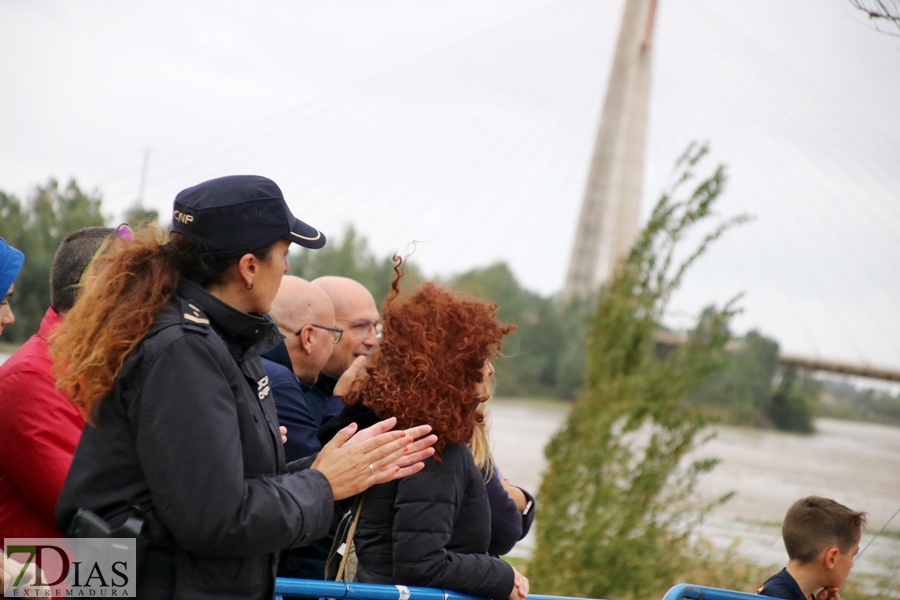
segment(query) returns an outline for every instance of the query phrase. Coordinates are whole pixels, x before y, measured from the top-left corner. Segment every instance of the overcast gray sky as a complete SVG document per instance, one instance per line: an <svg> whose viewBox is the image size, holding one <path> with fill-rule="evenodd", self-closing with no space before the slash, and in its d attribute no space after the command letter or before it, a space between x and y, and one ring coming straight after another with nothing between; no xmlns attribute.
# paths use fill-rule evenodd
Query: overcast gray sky
<svg viewBox="0 0 900 600"><path fill-rule="evenodd" d="M375 251L386 254L420 240L415 258L429 273L446 275L505 259L527 287L547 295L562 286L622 8L620 1L288 2L0 2L0 75L0 189L21 196L51 176L101 190L107 213L117 219L138 195L144 149L151 150L144 203L166 214L177 191L207 178L237 172L265 174L280 183L295 213L335 238L349 222L369 238ZM793 352L900 367L900 167L900 38L879 34L844 0L659 0L643 214L662 190L675 158L691 139L710 140L714 161L727 163L732 180L720 206L722 214L751 213L757 220L726 237L695 269L672 306L672 323L682 323L706 304L746 292L738 329L759 328Z"/></svg>

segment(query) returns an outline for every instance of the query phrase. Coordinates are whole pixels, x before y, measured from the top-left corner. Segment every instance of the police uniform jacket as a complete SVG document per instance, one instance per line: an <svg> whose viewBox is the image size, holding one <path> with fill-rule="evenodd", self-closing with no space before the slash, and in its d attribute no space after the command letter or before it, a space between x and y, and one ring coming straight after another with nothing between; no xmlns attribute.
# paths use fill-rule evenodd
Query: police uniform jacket
<svg viewBox="0 0 900 600"><path fill-rule="evenodd" d="M324 474L308 468L312 458L286 464L274 404L259 354L283 339L272 324L260 316L243 313L215 298L199 286L183 278L174 299L156 317L144 340L128 355L116 379L113 391L96 407L96 426L86 426L55 511L61 530L65 532L79 507L91 510L115 527L137 512L145 518L144 532L151 545L139 580L138 596L160 598L271 598L278 550L304 545L327 534L333 515L333 495Z"/></svg>
<svg viewBox="0 0 900 600"><path fill-rule="evenodd" d="M406 478L371 487L365 492L357 530L354 538L358 561L356 578L362 582L434 587L500 600L507 600L514 586L514 572L509 564L488 554L491 537L491 512L482 474L476 465L468 447L460 444L449 444L442 449L441 463L426 458L424 470Z"/></svg>

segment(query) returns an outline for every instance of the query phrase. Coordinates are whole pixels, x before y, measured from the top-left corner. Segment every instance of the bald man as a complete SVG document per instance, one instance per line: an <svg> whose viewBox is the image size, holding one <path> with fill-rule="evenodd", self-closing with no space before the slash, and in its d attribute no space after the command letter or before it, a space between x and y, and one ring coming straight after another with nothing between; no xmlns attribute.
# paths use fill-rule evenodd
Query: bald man
<svg viewBox="0 0 900 600"><path fill-rule="evenodd" d="M309 392L331 356L336 342L344 332L335 324L335 315L331 300L321 289L298 277L284 275L269 315L285 338L283 345L264 355L263 360L276 406L279 424L287 429L287 440L284 445L285 459L290 461L314 454L322 447L316 435L325 415L340 412L342 405L338 397L325 398ZM284 577L323 579L325 572L325 564L334 536L334 524L328 537L314 541L307 546L286 551L281 554L277 575ZM334 403L329 409L328 402Z"/></svg>
<svg viewBox="0 0 900 600"><path fill-rule="evenodd" d="M354 280L344 277L324 276L313 280L311 284L322 290L329 298L333 305L337 326L343 329L343 335L339 343L335 345L332 355L323 368L315 385L310 391L321 397L324 403L331 397L340 396L361 368L363 361L378 344L381 333L381 325L379 313L373 296L363 285ZM332 414L326 415L326 419L339 413L342 406L330 402L329 407L335 406L338 410Z"/></svg>
<svg viewBox="0 0 900 600"><path fill-rule="evenodd" d="M336 340L340 338L342 333L335 323L335 312L330 299L321 289L298 277L284 276L269 314L280 330L287 338L286 343L296 377L299 381L312 386L316 381L319 373L325 366L331 357Z"/></svg>
<svg viewBox="0 0 900 600"><path fill-rule="evenodd" d="M269 315L285 337L284 344L288 359L267 354L263 360L276 406L280 425L288 428L287 441L284 448L286 460L291 461L308 456L322 449L315 435L326 410L325 403L317 395L308 395L304 392L316 382L319 373L331 356L335 343L342 333L335 323L334 311L330 299L321 289L298 277L284 276ZM341 408L339 399L336 406L330 408L329 413Z"/></svg>

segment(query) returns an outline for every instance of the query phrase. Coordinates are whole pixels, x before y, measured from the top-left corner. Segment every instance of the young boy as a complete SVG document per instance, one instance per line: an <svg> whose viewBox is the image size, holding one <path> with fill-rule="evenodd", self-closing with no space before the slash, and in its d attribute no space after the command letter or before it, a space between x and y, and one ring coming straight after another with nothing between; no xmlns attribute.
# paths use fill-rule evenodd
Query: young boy
<svg viewBox="0 0 900 600"><path fill-rule="evenodd" d="M861 534L866 522L865 513L854 511L832 500L815 496L799 499L790 507L783 522L782 533L789 560L787 567L769 579L757 590L757 594L787 600L842 600L838 592L853 566L854 557L858 551ZM820 590L819 594L813 596L814 591Z"/></svg>

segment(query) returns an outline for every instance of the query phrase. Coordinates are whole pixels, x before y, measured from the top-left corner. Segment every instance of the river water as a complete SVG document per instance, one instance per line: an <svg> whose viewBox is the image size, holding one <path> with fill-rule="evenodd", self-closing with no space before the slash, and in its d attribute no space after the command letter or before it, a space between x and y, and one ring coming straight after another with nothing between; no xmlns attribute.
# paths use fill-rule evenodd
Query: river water
<svg viewBox="0 0 900 600"><path fill-rule="evenodd" d="M757 564L780 569L787 561L780 533L780 523L789 505L798 498L809 495L830 497L853 509L867 511L869 524L861 543L862 549L900 507L900 428L873 424L821 419L816 421L817 434L806 435L724 426L715 427L716 436L695 452L695 457L717 457L722 462L700 480L699 492L711 500L733 490L734 498L713 511L699 533L719 548L728 548L736 543L737 554ZM542 449L565 420L569 405L563 402L538 401L498 398L491 401L491 433L496 461L507 479L533 492L537 490L546 464ZM900 514L858 559L852 576L900 574L900 520ZM534 544L530 534L512 553L527 557Z"/></svg>

